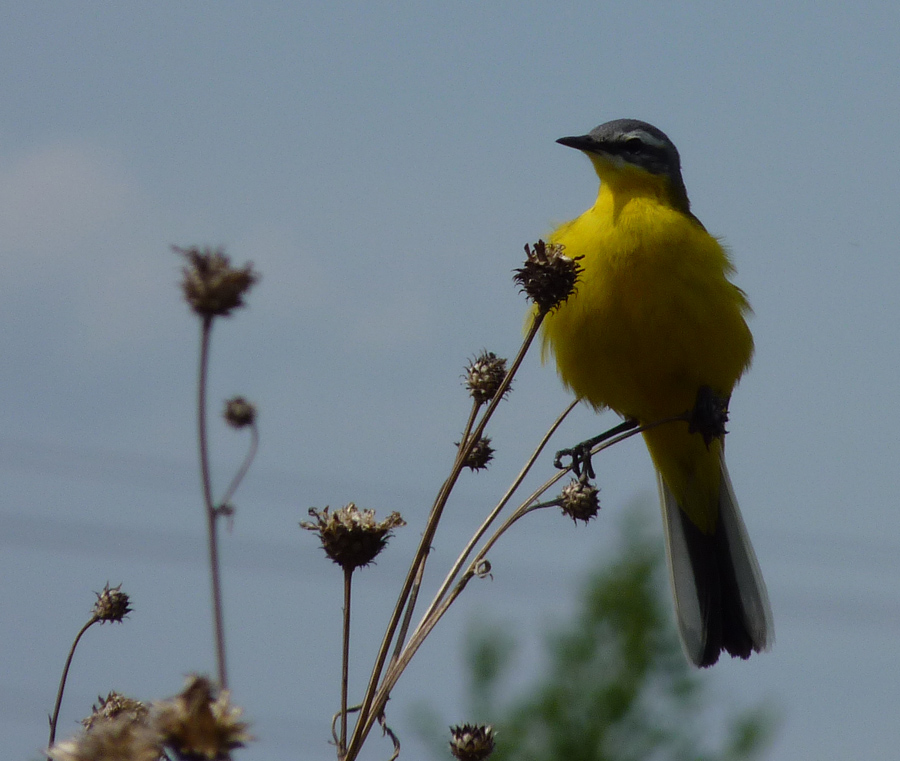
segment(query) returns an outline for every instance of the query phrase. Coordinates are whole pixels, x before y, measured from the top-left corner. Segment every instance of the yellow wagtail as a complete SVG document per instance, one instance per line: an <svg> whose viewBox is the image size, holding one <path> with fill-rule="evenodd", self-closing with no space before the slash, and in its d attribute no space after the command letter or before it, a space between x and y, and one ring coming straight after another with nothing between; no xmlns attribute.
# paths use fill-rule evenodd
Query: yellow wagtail
<svg viewBox="0 0 900 761"><path fill-rule="evenodd" d="M705 389L724 404L752 359L753 339L743 316L751 310L743 292L727 279L733 268L726 251L691 212L675 146L661 130L638 120L616 120L601 125L585 136L561 138L558 142L586 153L602 182L593 208L554 231L549 242L563 246L565 256L579 259L583 271L575 294L544 319L543 352L553 351L562 380L575 394L597 408L608 408L643 425L691 411ZM771 612L764 583L738 507L725 464L722 439L693 433L685 420L666 423L643 434L658 474L670 574L679 629L686 654L696 666L715 664L722 650L743 658L770 647L774 639Z"/></svg>

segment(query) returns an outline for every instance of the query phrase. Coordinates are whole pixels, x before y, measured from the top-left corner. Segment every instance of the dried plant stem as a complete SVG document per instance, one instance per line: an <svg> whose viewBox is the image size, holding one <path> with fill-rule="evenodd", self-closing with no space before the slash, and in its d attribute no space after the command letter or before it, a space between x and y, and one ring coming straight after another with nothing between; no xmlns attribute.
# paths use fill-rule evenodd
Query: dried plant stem
<svg viewBox="0 0 900 761"><path fill-rule="evenodd" d="M560 470L539 487L525 500L521 504L493 534L470 563L467 573L469 578L476 573L477 566L484 560L486 555L508 528L528 513L540 508L557 505L557 500L547 503L537 504L538 498L565 476L572 471L574 467L570 466ZM637 426L619 433L596 444L591 450L591 457L610 447L636 435L668 423L685 420L685 415L678 415L641 426ZM617 426L610 431L615 431L621 426Z"/></svg>
<svg viewBox="0 0 900 761"><path fill-rule="evenodd" d="M472 449L481 437L487 424L509 387L536 335L546 313L541 312L535 315L528 332L507 373L471 435L463 438L449 476L440 489L432 508L421 540L409 570L380 647L347 751L345 761L353 761L357 756L376 718L383 709L386 697L372 714L373 701L378 688L388 651L396 633L402 617L411 618L412 607L405 613L416 579L420 578L430 549L432 540L446 503ZM469 418L474 419L477 404ZM467 432L471 427L471 423L466 426ZM388 693L393 686L394 680L388 689Z"/></svg>
<svg viewBox="0 0 900 761"><path fill-rule="evenodd" d="M68 654L61 677L53 713L50 719L49 745L52 746L55 741L56 732L60 709L68 674L75 650L83 634L94 624L100 620L97 616L93 616L81 629L76 636Z"/></svg>
<svg viewBox="0 0 900 761"><path fill-rule="evenodd" d="M487 409L469 440L469 444L464 451L460 453L459 466L461 468L472 448L481 437L487 424L497 407L509 388L513 378L521 364L535 337L545 316L544 312L536 314L519 350L499 388L490 402Z"/></svg>
<svg viewBox="0 0 900 761"><path fill-rule="evenodd" d="M416 580L423 572L425 559L430 549L432 539L442 511L454 483L462 469L461 458L458 453L449 477L442 486L434 503L419 545L405 580L380 647L347 751L346 760L352 761L358 753L371 725L368 721L371 703L380 679L390 645L393 640ZM366 733L361 736L359 728L367 723ZM409 610L405 616L408 620L413 613ZM466 448L461 446L460 451Z"/></svg>
<svg viewBox="0 0 900 761"><path fill-rule="evenodd" d="M402 650L412 618L424 574L424 564L420 564L411 590L404 614L403 620L396 638L394 650L391 661L392 662L396 660Z"/></svg>
<svg viewBox="0 0 900 761"><path fill-rule="evenodd" d="M226 491L219 504L222 505L229 503L241 482L246 475L254 459L258 449L259 439L259 434L257 426L255 422L250 425L251 439L249 450L245 458Z"/></svg>
<svg viewBox="0 0 900 761"><path fill-rule="evenodd" d="M425 561L419 564L405 607L404 617L396 638L394 652L392 656L392 662L397 659L404 645L415 607L424 574ZM464 460L463 453L469 451L469 446L472 439L471 433L480 405L476 403L472 405L457 452L457 459L454 463L454 468Z"/></svg>
<svg viewBox="0 0 900 761"><path fill-rule="evenodd" d="M581 400L575 398L558 417L548 430L518 475L514 480L507 491L470 540L447 575L443 583L423 617L424 621L430 616L450 587L468 556L490 527L515 493L550 439L564 420Z"/></svg>
<svg viewBox="0 0 900 761"><path fill-rule="evenodd" d="M208 451L206 413L206 395L210 339L213 317L207 315L202 317L201 334L201 344L198 379L198 437L200 462L205 510L207 521L207 531L214 625L214 635L219 685L223 688L228 687L226 665L223 614L217 532L217 519L219 514L213 501Z"/></svg>
<svg viewBox="0 0 900 761"><path fill-rule="evenodd" d="M478 568L488 551L504 532L528 511L528 507L544 492L568 473L570 468L560 471L537 489L522 504L495 532L470 563L467 569L449 594L443 589L436 598L411 636L409 642L400 655L391 663L382 683L373 700L372 714L377 715L384 707L395 684L421 645L449 608L466 587L471 578L477 574ZM466 554L471 551L471 547L466 547ZM508 501L509 493L504 499Z"/></svg>
<svg viewBox="0 0 900 761"><path fill-rule="evenodd" d="M460 459L463 451L467 448L471 440L471 431L477 417L477 413L480 405L476 403L472 407L464 429L460 444L457 451L457 459Z"/></svg>
<svg viewBox="0 0 900 761"><path fill-rule="evenodd" d="M343 759L346 753L348 707L347 706L349 673L350 631L350 614L353 567L344 567L344 605L343 609L342 654L341 692L340 713L340 734L338 744L338 759Z"/></svg>
<svg viewBox="0 0 900 761"><path fill-rule="evenodd" d="M436 598L410 637L409 642L402 652L390 665L378 690L373 699L370 717L377 716L383 711L392 690L401 675L421 645L453 603L464 590L471 578L477 575L486 555L503 534L515 523L525 515L534 510L555 505L556 501L538 504L537 499L573 469L568 467L560 470L538 488L500 525L474 557L457 583L448 594L444 588L441 599ZM647 430L676 421L684 421L687 417L683 414L631 429L598 444L591 449L591 454L594 455L618 443ZM557 426L574 405L573 403L553 425ZM369 726L363 728L363 732L369 731L373 720L368 718ZM538 447L539 452L549 437L549 433ZM509 494L504 499L508 502Z"/></svg>

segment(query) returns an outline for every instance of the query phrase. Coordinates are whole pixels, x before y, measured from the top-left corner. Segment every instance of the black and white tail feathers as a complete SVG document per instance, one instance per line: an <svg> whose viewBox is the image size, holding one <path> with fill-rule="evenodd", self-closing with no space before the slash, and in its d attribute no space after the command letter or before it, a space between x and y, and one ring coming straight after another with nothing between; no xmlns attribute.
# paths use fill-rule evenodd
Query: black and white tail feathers
<svg viewBox="0 0 900 761"><path fill-rule="evenodd" d="M751 653L769 649L774 641L772 615L764 581L742 519L723 457L721 461L722 479L719 500L719 517L714 534L704 534L690 521L661 477L658 477L666 540L666 548L678 624L684 649L689 659L697 666L704 667L714 664L723 650L736 657L747 658Z"/></svg>

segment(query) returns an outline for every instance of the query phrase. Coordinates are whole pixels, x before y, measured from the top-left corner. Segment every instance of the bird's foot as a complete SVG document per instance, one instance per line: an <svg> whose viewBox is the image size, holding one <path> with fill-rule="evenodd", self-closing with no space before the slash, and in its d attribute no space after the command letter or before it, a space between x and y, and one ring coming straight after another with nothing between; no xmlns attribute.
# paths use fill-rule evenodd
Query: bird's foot
<svg viewBox="0 0 900 761"><path fill-rule="evenodd" d="M588 440L583 441L571 448L559 450L554 459L554 466L559 469L566 469L571 468L582 482L596 478L592 463L592 450L595 446L620 434L636 428L639 424L637 420L629 419L601 434ZM571 458L568 463L564 462L564 458Z"/></svg>
<svg viewBox="0 0 900 761"><path fill-rule="evenodd" d="M728 420L728 408L729 398L716 395L708 386L701 386L698 392L694 408L688 413L689 432L698 433L702 436L707 447L717 438L723 438L727 432L725 425Z"/></svg>

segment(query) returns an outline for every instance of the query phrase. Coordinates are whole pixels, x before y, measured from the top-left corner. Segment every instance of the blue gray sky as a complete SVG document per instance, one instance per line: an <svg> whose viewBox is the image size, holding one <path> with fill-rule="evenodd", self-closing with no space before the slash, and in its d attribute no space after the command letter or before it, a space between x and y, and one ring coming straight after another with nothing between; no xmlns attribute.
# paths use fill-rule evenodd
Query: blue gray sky
<svg viewBox="0 0 900 761"><path fill-rule="evenodd" d="M136 609L125 625L91 629L75 658L59 734L67 736L98 695L114 689L151 700L177 692L184 673L214 668L192 416L198 327L179 297L175 245L223 245L238 262L252 260L263 276L246 309L215 327L211 397L245 394L259 404L262 449L238 497L234 529L222 539L233 690L260 738L240 758L326 758L338 683L339 575L297 525L309 507L346 504L402 513L410 523L359 585L354 688L360 689L395 586L449 461L468 407L459 379L465 362L483 347L511 356L518 345L525 306L509 277L524 247L592 203L597 183L587 160L553 141L618 117L642 118L664 129L679 147L694 211L733 251L739 283L755 307L756 363L733 397L728 453L731 472L772 596L777 640L772 654L717 666L705 676L726 711L767 699L784 717L770 754L772 759L885 758L896 754L900 623L900 513L897 509L898 415L893 393L900 370L898 110L900 7L895 2L485 3L111 3L3 2L0 29L0 383L5 401L0 442L0 729L9 758L37 757L67 647L104 583L123 584ZM603 516L586 530L546 514L522 523L492 554L494 578L473 588L421 653L391 701L392 722L415 749L408 714L421 699L433 700L449 724L467 720L459 660L462 631L474 620L497 619L524 637L520 672L536 672L539 633L573 608L581 580L609 547L622 513L656 497L650 461L637 441L617 448L601 465ZM567 400L554 372L529 356L510 400L490 430L499 454L491 472L464 479L435 548L432 577L448 562ZM215 477L223 489L246 442L220 427L214 429ZM582 409L565 425L560 447L615 422Z"/></svg>

